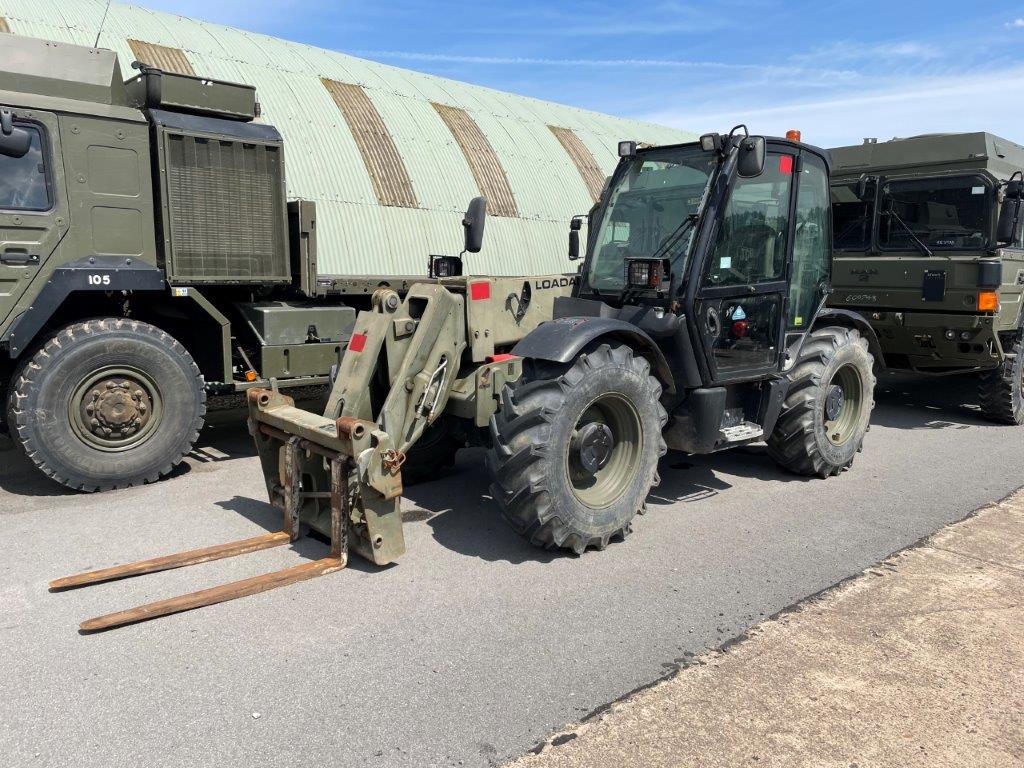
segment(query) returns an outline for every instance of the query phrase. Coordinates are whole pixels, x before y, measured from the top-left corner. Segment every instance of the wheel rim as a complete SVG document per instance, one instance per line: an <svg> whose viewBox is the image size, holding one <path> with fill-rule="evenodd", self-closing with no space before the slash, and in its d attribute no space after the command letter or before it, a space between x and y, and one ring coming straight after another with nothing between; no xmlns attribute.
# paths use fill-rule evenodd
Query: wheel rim
<svg viewBox="0 0 1024 768"><path fill-rule="evenodd" d="M838 446L847 443L857 432L859 428L864 393L861 378L856 368L851 365L844 365L835 372L827 387L823 407L824 427L828 438L831 443Z"/></svg>
<svg viewBox="0 0 1024 768"><path fill-rule="evenodd" d="M162 399L156 381L136 368L111 366L95 371L84 378L75 389L69 404L69 416L73 432L85 445L107 452L120 452L136 447L151 437L162 418Z"/></svg>
<svg viewBox="0 0 1024 768"><path fill-rule="evenodd" d="M585 505L596 509L605 508L615 503L624 495L635 479L640 466L643 430L638 411L625 396L617 393L608 393L597 398L584 409L573 430L567 450L566 467L570 488L577 499Z"/></svg>

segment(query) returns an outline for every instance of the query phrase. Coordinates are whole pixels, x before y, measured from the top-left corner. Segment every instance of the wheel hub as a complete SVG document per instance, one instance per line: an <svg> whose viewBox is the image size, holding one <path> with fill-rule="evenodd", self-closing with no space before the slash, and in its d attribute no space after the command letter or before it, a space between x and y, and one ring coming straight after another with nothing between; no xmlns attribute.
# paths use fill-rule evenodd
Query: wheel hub
<svg viewBox="0 0 1024 768"><path fill-rule="evenodd" d="M139 432L149 420L152 410L152 406L149 396L141 386L127 379L109 379L94 386L86 396L84 406L86 421L90 431L97 436L106 438L129 437Z"/></svg>
<svg viewBox="0 0 1024 768"><path fill-rule="evenodd" d="M825 402L825 416L828 421L836 421L842 414L846 398L842 387L837 384L832 384L827 391Z"/></svg>
<svg viewBox="0 0 1024 768"><path fill-rule="evenodd" d="M574 434L572 449L577 455L581 468L590 475L594 475L608 464L615 446L614 434L608 425L600 422L591 422L580 429Z"/></svg>

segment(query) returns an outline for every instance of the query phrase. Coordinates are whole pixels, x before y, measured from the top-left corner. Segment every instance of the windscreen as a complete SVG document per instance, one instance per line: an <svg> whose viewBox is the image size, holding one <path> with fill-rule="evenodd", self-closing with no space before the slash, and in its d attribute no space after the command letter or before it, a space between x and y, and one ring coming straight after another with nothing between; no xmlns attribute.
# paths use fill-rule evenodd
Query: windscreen
<svg viewBox="0 0 1024 768"><path fill-rule="evenodd" d="M831 187L831 200L833 217L834 247L838 250L867 250L871 243L874 209L874 199L862 200L857 197L856 184L842 184Z"/></svg>
<svg viewBox="0 0 1024 768"><path fill-rule="evenodd" d="M683 273L691 239L696 228L687 220L697 212L717 163L717 156L694 145L645 151L634 158L626 169L617 172L596 233L595 246L587 277L590 287L602 291L622 291L625 283L624 262L626 258L669 258L675 281Z"/></svg>
<svg viewBox="0 0 1024 768"><path fill-rule="evenodd" d="M884 249L915 250L914 236L932 250L951 249L980 249L988 246L994 193L981 177L964 177L920 179L889 182L883 185L879 205L879 245Z"/></svg>

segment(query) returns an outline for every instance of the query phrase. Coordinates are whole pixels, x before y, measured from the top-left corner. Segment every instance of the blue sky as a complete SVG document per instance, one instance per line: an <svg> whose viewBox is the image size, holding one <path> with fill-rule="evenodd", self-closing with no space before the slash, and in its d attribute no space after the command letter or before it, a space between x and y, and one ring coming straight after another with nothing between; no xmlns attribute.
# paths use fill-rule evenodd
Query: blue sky
<svg viewBox="0 0 1024 768"><path fill-rule="evenodd" d="M135 0L141 4L346 52L383 62L628 117L655 121L700 133L746 122L756 133L779 134L792 127L803 129L804 139L826 147L859 142L864 138L944 131L989 130L1024 143L1024 3L956 2L761 0L719 0L715 2L493 2L397 0L362 2L315 0L293 4L260 0Z"/></svg>

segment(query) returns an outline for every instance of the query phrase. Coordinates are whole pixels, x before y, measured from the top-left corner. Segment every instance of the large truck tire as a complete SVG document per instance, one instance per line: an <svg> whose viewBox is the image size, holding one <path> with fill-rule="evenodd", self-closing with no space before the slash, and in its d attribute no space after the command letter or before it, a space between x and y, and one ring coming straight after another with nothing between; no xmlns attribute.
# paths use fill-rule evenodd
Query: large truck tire
<svg viewBox="0 0 1024 768"><path fill-rule="evenodd" d="M10 389L9 422L13 439L40 470L55 481L73 489L90 492L116 489L155 481L172 470L193 447L205 418L205 387L200 371L185 347L158 327L132 320L111 318L91 320L68 326L51 337L20 368Z"/></svg>
<svg viewBox="0 0 1024 768"><path fill-rule="evenodd" d="M837 475L851 466L856 455L862 448L873 408L875 383L874 364L867 341L857 330L832 326L814 330L804 344L798 360L789 373L791 383L778 421L767 442L769 455L781 466L797 474L824 478Z"/></svg>
<svg viewBox="0 0 1024 768"><path fill-rule="evenodd" d="M487 456L492 495L513 528L535 545L546 549L565 548L581 555L588 547L605 548L611 539L629 534L632 519L643 509L649 490L658 483L657 464L667 447L661 433L668 417L660 401L662 386L650 372L650 363L624 344L600 343L566 365L526 360L522 378L503 389L500 408L490 421L491 448Z"/></svg>
<svg viewBox="0 0 1024 768"><path fill-rule="evenodd" d="M979 388L980 403L982 412L987 419L1001 424L1014 425L1024 424L1024 336L1018 334L1001 365L993 371L986 371L980 375Z"/></svg>

